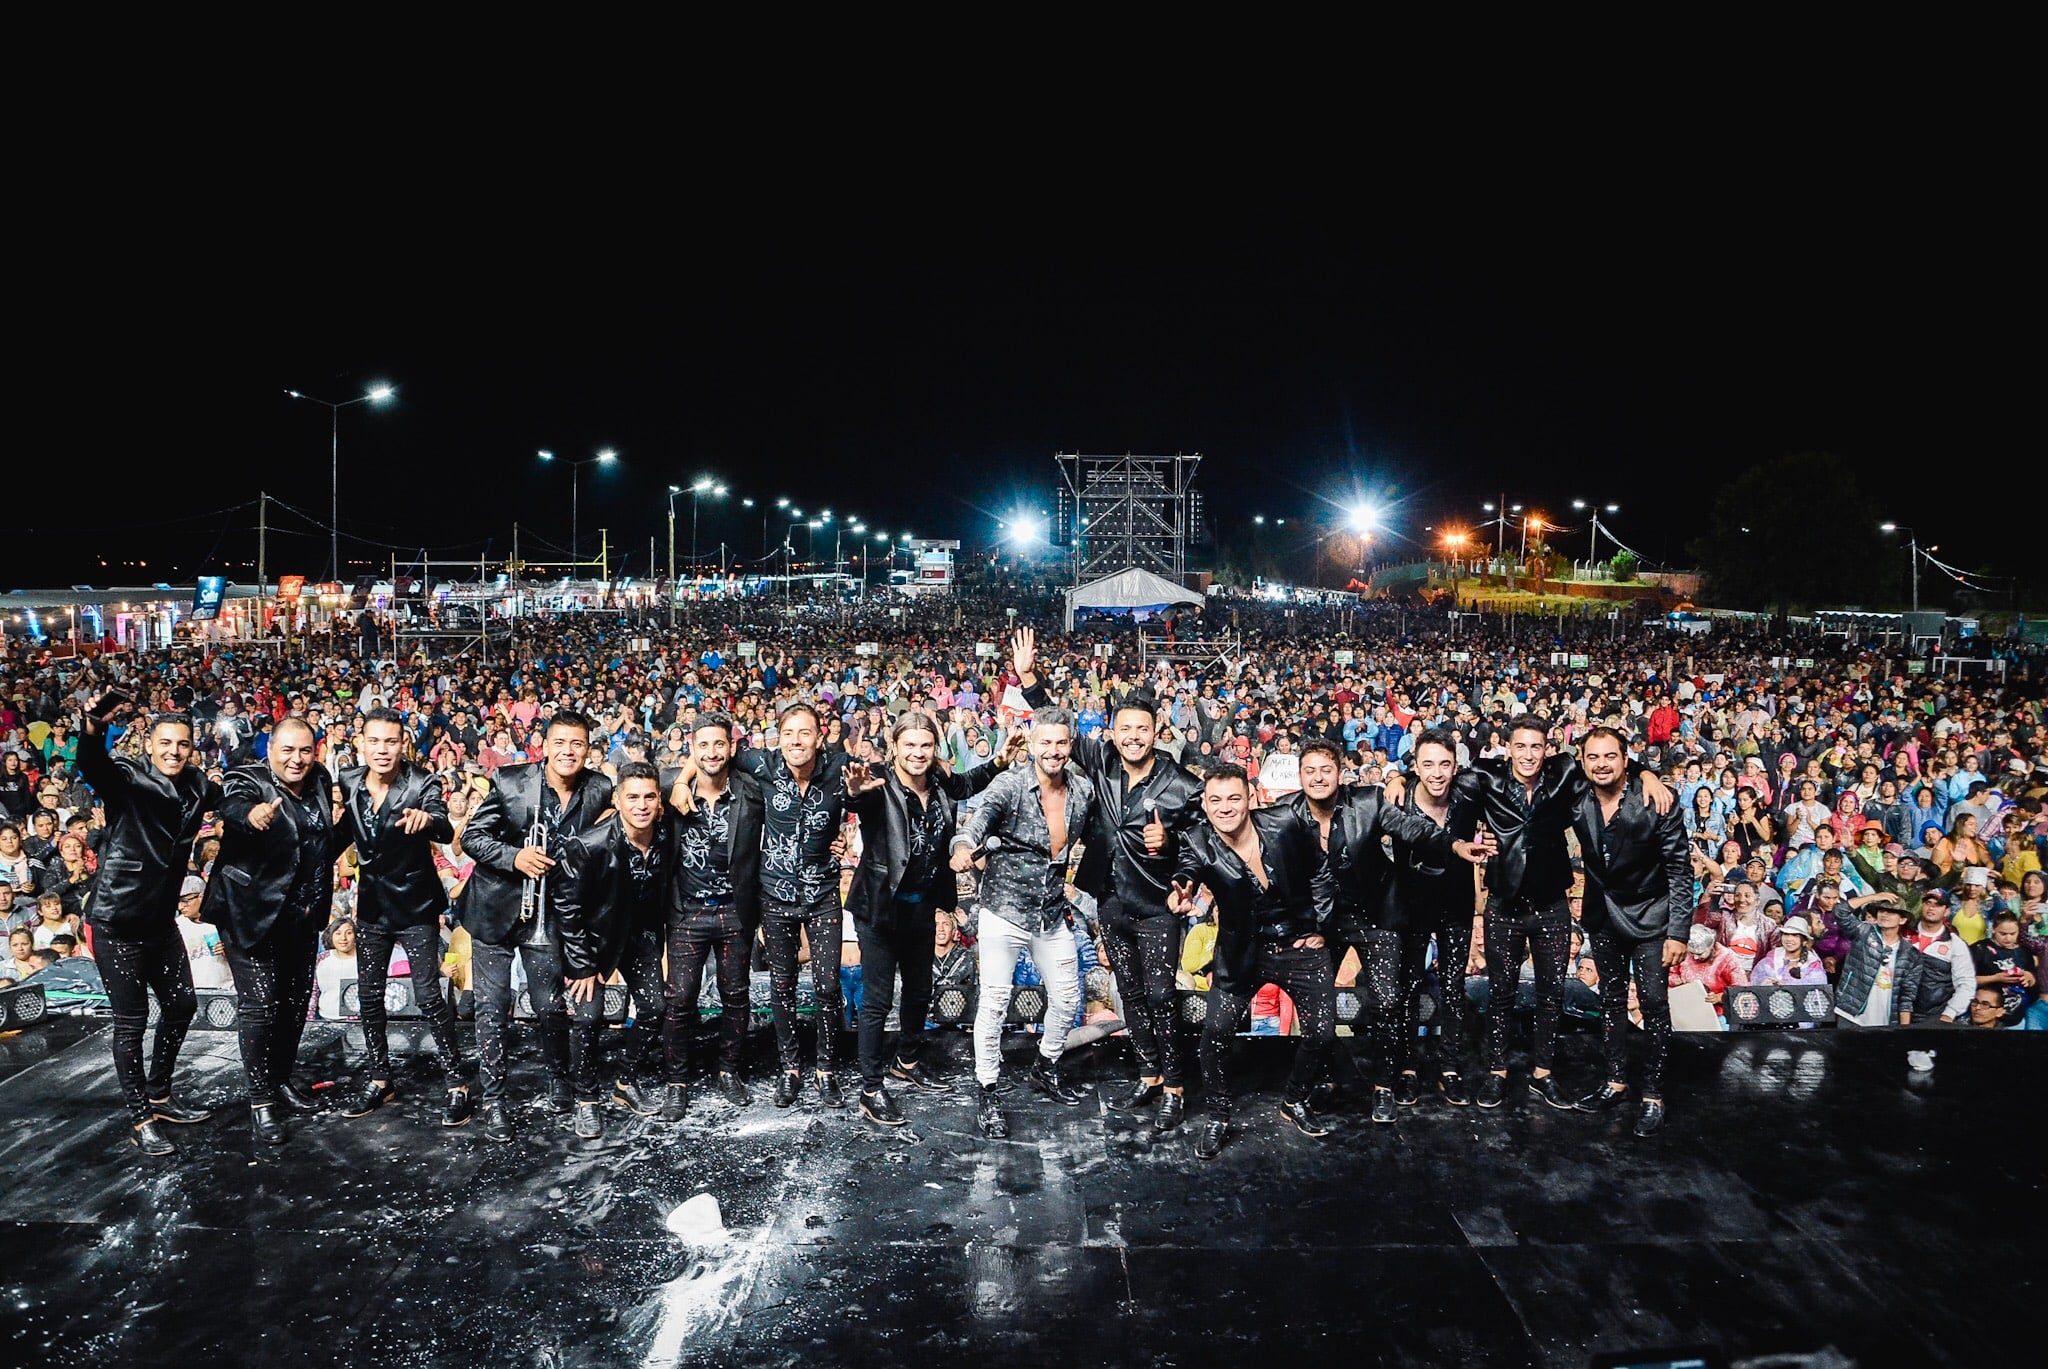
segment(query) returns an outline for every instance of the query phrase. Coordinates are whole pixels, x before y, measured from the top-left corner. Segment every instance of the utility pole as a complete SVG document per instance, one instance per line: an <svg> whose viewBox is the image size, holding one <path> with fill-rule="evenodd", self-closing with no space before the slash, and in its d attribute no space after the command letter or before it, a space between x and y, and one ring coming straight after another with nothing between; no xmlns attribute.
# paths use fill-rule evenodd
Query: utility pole
<svg viewBox="0 0 2048 1369"><path fill-rule="evenodd" d="M263 635L263 622L264 602L267 597L267 493L259 490L259 540L258 559L259 591L256 609L255 637L260 640Z"/></svg>

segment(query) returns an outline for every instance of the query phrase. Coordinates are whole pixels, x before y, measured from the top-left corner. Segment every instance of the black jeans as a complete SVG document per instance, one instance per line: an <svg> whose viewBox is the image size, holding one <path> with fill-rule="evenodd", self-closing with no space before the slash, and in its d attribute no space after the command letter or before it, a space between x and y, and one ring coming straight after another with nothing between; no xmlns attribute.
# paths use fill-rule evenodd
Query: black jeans
<svg viewBox="0 0 2048 1369"><path fill-rule="evenodd" d="M871 1093L882 1088L885 1074L884 1034L899 972L902 983L897 1059L912 1065L919 1059L932 993L937 910L932 903L894 901L871 922L855 921L861 956L863 994L858 1020L859 1063L864 1088Z"/></svg>
<svg viewBox="0 0 2048 1369"><path fill-rule="evenodd" d="M1284 1099L1290 1103L1306 1101L1324 1073L1334 1043L1335 1011L1334 970L1327 950L1268 943L1260 948L1254 970L1241 992L1230 992L1212 981L1198 1051L1208 1112L1218 1119L1228 1119L1231 1109L1226 1070L1227 1054L1258 987L1275 984L1294 1002L1299 1040L1296 1056L1285 1086Z"/></svg>
<svg viewBox="0 0 2048 1369"><path fill-rule="evenodd" d="M1629 972L1633 969L1647 1042L1642 1069L1641 1097L1662 1099L1662 1073L1671 1030L1667 974L1662 961L1663 937L1638 940L1602 930L1591 935L1591 951L1599 972L1603 1040L1609 1081L1627 1082L1627 992Z"/></svg>
<svg viewBox="0 0 2048 1369"><path fill-rule="evenodd" d="M1525 947L1534 953L1536 998L1532 1028L1533 1066L1547 1071L1552 1063L1563 998L1563 981L1570 948L1571 919L1568 905L1563 899L1549 906L1507 905L1489 898L1484 915L1485 960L1489 991L1484 1040L1486 1069L1493 1071L1505 1070L1508 1029Z"/></svg>
<svg viewBox="0 0 2048 1369"><path fill-rule="evenodd" d="M706 961L714 959L721 1006L717 1070L738 1076L750 1013L752 934L738 908L691 904L668 915L668 973L661 1030L666 1083L687 1083L689 1048L699 1025L698 1007Z"/></svg>
<svg viewBox="0 0 2048 1369"><path fill-rule="evenodd" d="M1140 1078L1162 1078L1166 1087L1179 1088L1185 1084L1182 1054L1176 1031L1177 1011L1176 976L1181 938L1179 919L1164 909L1129 903L1112 895L1098 905L1102 938L1123 1004L1125 1024L1137 1060Z"/></svg>
<svg viewBox="0 0 2048 1369"><path fill-rule="evenodd" d="M615 1061L611 1077L622 1082L633 1079L637 1063L648 1059L659 1045L661 1025L666 1010L660 963L662 940L660 932L650 929L629 936L618 967L637 1009L629 1041L622 1041L620 1058ZM604 1013L605 985L600 981L587 1001L568 1001L573 1086L579 1103L601 1101L599 1056L605 1032Z"/></svg>
<svg viewBox="0 0 2048 1369"><path fill-rule="evenodd" d="M1341 961L1347 940L1359 950L1360 970L1356 985L1373 1061L1368 1075L1377 1086L1391 1087L1399 1071L1416 1067L1419 1050L1412 1009L1424 976L1429 936L1367 927L1356 930L1356 938L1331 941L1333 968Z"/></svg>
<svg viewBox="0 0 2048 1369"><path fill-rule="evenodd" d="M135 941L120 938L103 929L95 929L93 949L113 1015L112 1046L116 1075L132 1116L137 1124L151 1120L150 1100L168 1099L177 1056L196 1010L196 996L182 937L174 925L167 924L160 932ZM145 1074L142 1061L142 1042L147 1023L148 997L154 993L160 1011L150 1066Z"/></svg>
<svg viewBox="0 0 2048 1369"><path fill-rule="evenodd" d="M797 1006L799 933L807 933L817 1015L816 1069L823 1074L835 1071L839 1056L839 1040L844 1016L839 976L843 913L835 890L810 907L764 899L763 935L769 963L773 1023L781 1068L788 1072L800 1069L800 1050L797 1031Z"/></svg>
<svg viewBox="0 0 2048 1369"><path fill-rule="evenodd" d="M1459 1072L1462 1063L1465 1037L1471 1025L1472 1009L1465 992L1465 967L1469 960L1471 946L1472 917L1454 912L1443 918L1435 933L1437 956L1435 971L1438 989L1437 1038L1436 1050L1438 1069L1443 1072Z"/></svg>
<svg viewBox="0 0 2048 1369"><path fill-rule="evenodd" d="M365 1041L367 1079L389 1081L391 1074L388 1050L386 986L393 945L402 945L407 953L416 1006L429 1022L441 1063L451 1087L461 1082L461 1060L453 1008L442 990L439 969L441 949L437 925L427 924L394 931L364 923L357 926L359 1018Z"/></svg>
<svg viewBox="0 0 2048 1369"><path fill-rule="evenodd" d="M249 1100L253 1105L272 1105L278 1101L278 1085L289 1082L306 1022L313 989L318 926L312 915L286 913L257 944L245 950L226 940L225 950L237 992L238 1030Z"/></svg>
<svg viewBox="0 0 2048 1369"><path fill-rule="evenodd" d="M560 953L552 944L504 946L474 941L472 963L480 1078L483 1102L503 1102L508 1082L507 1042L513 998L511 983L514 953L523 961L535 1022L548 1071L557 1078L569 1078L569 1053L567 1020L562 993L563 975Z"/></svg>

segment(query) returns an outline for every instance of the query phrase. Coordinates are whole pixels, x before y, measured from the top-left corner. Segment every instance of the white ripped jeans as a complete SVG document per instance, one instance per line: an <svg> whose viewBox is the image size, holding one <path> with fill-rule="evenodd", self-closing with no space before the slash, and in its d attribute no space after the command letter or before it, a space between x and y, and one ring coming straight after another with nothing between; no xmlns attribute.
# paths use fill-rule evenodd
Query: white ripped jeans
<svg viewBox="0 0 2048 1369"><path fill-rule="evenodd" d="M1048 1000L1039 1051L1049 1064L1059 1061L1081 999L1077 952L1073 931L1064 921L1044 934L1032 934L983 906L978 919L978 959L979 995L974 1029L975 1071L979 1084L992 1087L1000 1078L1000 1038L1012 998L1013 982L1019 953L1028 947Z"/></svg>

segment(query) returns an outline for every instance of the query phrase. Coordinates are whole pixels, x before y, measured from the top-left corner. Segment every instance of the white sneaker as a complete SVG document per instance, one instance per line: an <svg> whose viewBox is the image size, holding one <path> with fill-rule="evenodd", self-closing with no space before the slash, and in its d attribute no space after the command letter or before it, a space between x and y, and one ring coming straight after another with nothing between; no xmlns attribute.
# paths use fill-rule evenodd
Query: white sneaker
<svg viewBox="0 0 2048 1369"><path fill-rule="evenodd" d="M1913 1070L1923 1072L1932 1070L1935 1065L1935 1052L1924 1051L1909 1051L1907 1057L1909 1065Z"/></svg>

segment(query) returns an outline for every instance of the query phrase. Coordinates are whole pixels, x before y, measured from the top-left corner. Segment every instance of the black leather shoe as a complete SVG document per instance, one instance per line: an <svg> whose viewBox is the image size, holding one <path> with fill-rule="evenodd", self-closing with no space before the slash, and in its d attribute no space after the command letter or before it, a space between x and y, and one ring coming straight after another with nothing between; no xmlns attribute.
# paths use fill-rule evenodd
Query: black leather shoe
<svg viewBox="0 0 2048 1369"><path fill-rule="evenodd" d="M507 1111L501 1102L484 1102L481 1108L482 1128L484 1136L489 1140L499 1143L510 1143L515 1137Z"/></svg>
<svg viewBox="0 0 2048 1369"><path fill-rule="evenodd" d="M1159 1108L1153 1123L1154 1129L1162 1133L1176 1129L1184 1120L1186 1108L1185 1094L1162 1090Z"/></svg>
<svg viewBox="0 0 2048 1369"><path fill-rule="evenodd" d="M130 1141L145 1154L160 1157L174 1155L176 1148L159 1129L155 1121L151 1120L133 1128Z"/></svg>
<svg viewBox="0 0 2048 1369"><path fill-rule="evenodd" d="M1418 1075L1404 1073L1399 1078L1395 1087L1395 1096L1397 1104L1404 1107L1416 1106L1421 1102L1423 1095L1422 1086Z"/></svg>
<svg viewBox="0 0 2048 1369"><path fill-rule="evenodd" d="M1164 1096L1163 1084L1138 1081L1126 1095L1111 1104L1114 1110L1125 1112L1138 1112Z"/></svg>
<svg viewBox="0 0 2048 1369"><path fill-rule="evenodd" d="M1530 1093L1551 1107L1561 1110L1574 1110L1576 1106L1575 1102L1565 1094L1556 1076L1552 1074L1537 1078L1532 1077L1528 1086Z"/></svg>
<svg viewBox="0 0 2048 1369"><path fill-rule="evenodd" d="M1505 1077L1489 1072L1483 1077L1475 1099L1477 1106L1484 1108L1499 1108L1505 1102L1507 1081Z"/></svg>
<svg viewBox="0 0 2048 1369"><path fill-rule="evenodd" d="M579 1101L574 1104L574 1132L579 1139L591 1140L600 1139L604 1133L600 1105L597 1101Z"/></svg>
<svg viewBox="0 0 2048 1369"><path fill-rule="evenodd" d="M905 1120L895 1102L885 1086L873 1091L863 1090L860 1095L860 1111L870 1121L880 1125L893 1127L903 1125Z"/></svg>
<svg viewBox="0 0 2048 1369"><path fill-rule="evenodd" d="M447 1090L442 1122L445 1127L460 1127L471 1119L473 1112L472 1094L467 1087L455 1087Z"/></svg>
<svg viewBox="0 0 2048 1369"><path fill-rule="evenodd" d="M548 1110L558 1114L567 1114L574 1108L576 1101L573 1086L569 1079L559 1076L551 1076L548 1083L545 1099Z"/></svg>
<svg viewBox="0 0 2048 1369"><path fill-rule="evenodd" d="M819 1073L816 1077L820 1100L823 1105L834 1108L845 1107L845 1100L834 1073Z"/></svg>
<svg viewBox="0 0 2048 1369"><path fill-rule="evenodd" d="M196 1124L208 1120L211 1115L210 1109L179 1105L167 1098L162 1100L151 1100L150 1106L155 1120L177 1124Z"/></svg>
<svg viewBox="0 0 2048 1369"><path fill-rule="evenodd" d="M1453 1106L1465 1106L1470 1104L1472 1100L1470 1091L1462 1077L1457 1071L1444 1071L1440 1077L1439 1090L1446 1103Z"/></svg>
<svg viewBox="0 0 2048 1369"><path fill-rule="evenodd" d="M1663 1124L1665 1116L1665 1106L1662 1100L1644 1100L1633 1128L1634 1134L1639 1137L1647 1137L1659 1130Z"/></svg>
<svg viewBox="0 0 2048 1369"><path fill-rule="evenodd" d="M277 1106L285 1114L310 1114L318 1111L318 1103L312 1094L287 1080L279 1085Z"/></svg>
<svg viewBox="0 0 2048 1369"><path fill-rule="evenodd" d="M1579 1111L1590 1113L1599 1113L1611 1110L1630 1096L1628 1089L1606 1082L1598 1090L1579 1099L1576 1106Z"/></svg>
<svg viewBox="0 0 2048 1369"><path fill-rule="evenodd" d="M662 1107L631 1081L622 1079L615 1082L613 1090L606 1101L610 1106L617 1107L641 1116L654 1116Z"/></svg>
<svg viewBox="0 0 2048 1369"><path fill-rule="evenodd" d="M751 1102L750 1092L737 1074L721 1072L718 1076L718 1088L722 1096L734 1106L743 1108Z"/></svg>
<svg viewBox="0 0 2048 1369"><path fill-rule="evenodd" d="M1038 1055L1027 1076L1027 1082L1033 1090L1066 1106L1072 1107L1081 1105L1085 1100L1085 1095L1078 1089L1063 1082L1057 1066L1048 1064L1044 1056Z"/></svg>
<svg viewBox="0 0 2048 1369"><path fill-rule="evenodd" d="M395 1091L388 1082L364 1079L358 1082L341 1101L341 1109L343 1116L352 1118L362 1117L395 1098Z"/></svg>
<svg viewBox="0 0 2048 1369"><path fill-rule="evenodd" d="M281 1145L285 1140L284 1128L277 1114L278 1110L275 1105L256 1104L251 1106L251 1117L252 1131L257 1141L270 1145Z"/></svg>
<svg viewBox="0 0 2048 1369"><path fill-rule="evenodd" d="M796 1102L801 1089L801 1077L797 1072L783 1071L778 1077L773 1097L774 1106L778 1108L788 1108Z"/></svg>
<svg viewBox="0 0 2048 1369"><path fill-rule="evenodd" d="M922 1061L907 1063L897 1058L892 1064L887 1075L888 1080L907 1085L919 1091L937 1094L951 1093L952 1086L950 1082L933 1074L928 1066Z"/></svg>
<svg viewBox="0 0 2048 1369"><path fill-rule="evenodd" d="M997 1093L984 1085L979 1091L977 1121L984 1136L991 1139L1006 1139L1009 1133L1006 1120L999 1104Z"/></svg>
<svg viewBox="0 0 2048 1369"><path fill-rule="evenodd" d="M1393 1090L1383 1087L1376 1087L1374 1091L1374 1100L1370 1116L1374 1123L1390 1124L1396 1121L1398 1113L1398 1107Z"/></svg>
<svg viewBox="0 0 2048 1369"><path fill-rule="evenodd" d="M687 1110L688 1096L687 1086L682 1084L668 1084L665 1088L663 1101L660 1112L660 1119L666 1122L678 1122L682 1120Z"/></svg>
<svg viewBox="0 0 2048 1369"><path fill-rule="evenodd" d="M1280 1110L1282 1118L1306 1136L1313 1138L1321 1138L1328 1135L1328 1128L1315 1114L1307 1101L1283 1104Z"/></svg>
<svg viewBox="0 0 2048 1369"><path fill-rule="evenodd" d="M1222 1148L1228 1131L1228 1122L1224 1119L1212 1118L1203 1124L1198 1133L1195 1151L1197 1157L1206 1160L1215 1158Z"/></svg>

